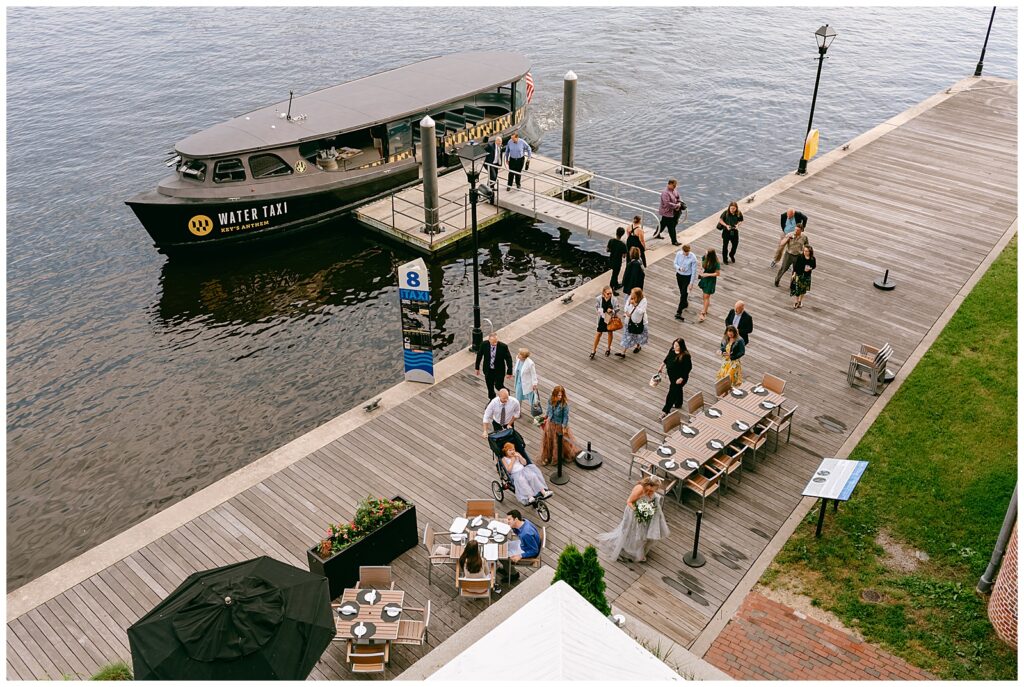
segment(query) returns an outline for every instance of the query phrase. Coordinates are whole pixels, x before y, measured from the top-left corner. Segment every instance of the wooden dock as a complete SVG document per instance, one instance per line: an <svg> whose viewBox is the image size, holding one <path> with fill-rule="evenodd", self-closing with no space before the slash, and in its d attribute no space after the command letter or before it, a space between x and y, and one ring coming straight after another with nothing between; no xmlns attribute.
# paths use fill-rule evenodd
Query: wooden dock
<svg viewBox="0 0 1024 687"><path fill-rule="evenodd" d="M362 206L353 211L353 217L362 224L421 252L431 254L442 252L471 235L471 221L468 203L469 185L463 170L456 170L438 177L439 208L438 215L443 232L431 234L424 233L424 204L422 183L417 183L388 196ZM530 180L523 179L523 184L539 196L549 197L556 196L583 186L593 178L593 172L578 169L572 174L562 175L555 172L561 165L556 160L535 154L530 163ZM482 230L508 217L515 211L511 208L499 207L482 200L478 204L478 229ZM501 184L507 179L507 170L502 170L499 177ZM503 185L498 194L504 193Z"/></svg>
<svg viewBox="0 0 1024 687"><path fill-rule="evenodd" d="M757 192L753 204L740 203L745 216L736 264L724 266L706 323L696 324L697 297L684 324L672 319L677 297L670 247L651 241L645 291L651 303L651 343L637 356L588 359L597 320L592 301L606 277L580 287L571 305L555 302L506 327L511 348L529 347L546 393L557 383L567 387L575 436L605 453L605 466L591 473L569 468L570 481L552 497L545 562L552 565L566 543L586 544L617 525L632 482L626 481L629 436L641 426L657 437L663 391L646 385L675 336L684 336L695 361L687 395L699 390L712 395L724 315L737 299L744 299L756 325L743 363L745 378L758 379L767 371L787 380L786 396L798 406L791 442L763 461L706 510L701 543L708 565L693 570L680 563L692 540L695 498L665 508L673 536L656 545L647 564L605 563L609 599L616 606L686 647L692 643L801 500L800 492L822 456L833 455L877 400L846 385L846 362L860 343L892 342L896 352L889 366L897 370L988 256L1015 228L1017 213L1017 82L970 78L852 141L849 152L836 151L811 163L807 178L790 175ZM471 497L488 497L495 465L480 435L480 418L487 399L482 380L473 376L469 353L459 352L440 364L448 376L399 404L385 406L322 447L285 464L260 481L179 524L155 517L135 530L140 546L111 542L100 547L113 564L91 567L89 553L8 595L7 674L9 679L85 677L109 661L130 658L125 630L192 572L265 554L304 568L306 548L319 539L329 521L347 521L363 496L401 494L416 503L420 520L443 530ZM394 677L484 609L484 603L459 600L450 581L439 574L427 585L425 553L421 546L393 562L395 579L415 606L433 603L429 647L395 647L386 677ZM779 236L778 215L790 205L804 211L819 264L803 310L795 311L785 288L774 288L768 261ZM311 678L350 679L340 642L327 650ZM701 252L720 243L713 216L682 233ZM887 267L898 288L879 292L871 284ZM538 450L538 429L522 428L530 449Z"/></svg>

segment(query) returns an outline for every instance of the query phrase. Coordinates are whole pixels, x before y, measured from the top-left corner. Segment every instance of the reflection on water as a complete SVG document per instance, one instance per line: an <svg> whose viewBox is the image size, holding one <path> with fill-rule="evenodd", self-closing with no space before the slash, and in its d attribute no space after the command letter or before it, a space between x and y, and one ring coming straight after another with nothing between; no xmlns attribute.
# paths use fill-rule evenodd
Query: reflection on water
<svg viewBox="0 0 1024 687"><path fill-rule="evenodd" d="M829 52L815 116L824 152L972 73L988 20L987 8L302 8L35 8L8 10L7 135L7 391L8 587L18 586L402 380L400 320L394 267L414 257L404 249L375 241L350 222L335 222L269 248L212 258L169 261L156 251L122 199L153 187L166 171L160 163L171 144L207 126L275 101L435 55L467 49L519 49L532 59L537 92L532 106L545 135L545 154L559 157L562 77L571 68L579 75L576 151L578 165L657 190L669 176L678 176L693 219L704 217L795 167L815 73L813 30L827 21L840 33ZM604 270L603 243L519 221L481 237L481 314L501 327ZM434 343L438 359L468 344L472 321L471 247L462 246L457 254L429 263L433 293ZM986 73L1016 78L1016 11L1000 7L986 57ZM329 50L270 49L266 46L296 46L296 36L332 36ZM453 36L451 26L491 27L466 43Z"/></svg>

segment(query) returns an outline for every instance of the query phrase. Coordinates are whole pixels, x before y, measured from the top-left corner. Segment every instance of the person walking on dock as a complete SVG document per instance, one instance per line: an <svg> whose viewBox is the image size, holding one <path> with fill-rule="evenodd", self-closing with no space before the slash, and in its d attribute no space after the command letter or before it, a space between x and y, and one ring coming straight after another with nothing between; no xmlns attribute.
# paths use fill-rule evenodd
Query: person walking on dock
<svg viewBox="0 0 1024 687"><path fill-rule="evenodd" d="M696 256L690 250L690 244L684 244L676 254L674 262L677 284L680 296L675 315L676 320L684 321L682 311L688 308L688 297L698 272L698 264Z"/></svg>
<svg viewBox="0 0 1024 687"><path fill-rule="evenodd" d="M798 225L806 229L807 217L804 213L798 211L793 208L789 208L780 215L780 226L782 231L782 235L774 256L771 262L773 268L781 258L784 246L786 241L786 237L794 232Z"/></svg>
<svg viewBox="0 0 1024 687"><path fill-rule="evenodd" d="M622 227L617 227L615 238L610 239L607 245L607 251L609 254L609 265L611 272L610 286L615 296L620 286L619 277L627 251L627 247L622 239L626 230Z"/></svg>
<svg viewBox="0 0 1024 687"><path fill-rule="evenodd" d="M646 244L645 235L640 216L634 216L631 224L627 231L627 236L626 243L627 249L637 248L640 252L640 258L645 268L647 266L646 255Z"/></svg>
<svg viewBox="0 0 1024 687"><path fill-rule="evenodd" d="M753 329L752 315L745 311L745 305L743 301L737 301L732 310L730 310L725 319L725 326L731 325L736 327L745 345L749 344L749 334Z"/></svg>
<svg viewBox="0 0 1024 687"><path fill-rule="evenodd" d="M627 349L633 347L634 354L639 353L644 345L648 344L649 336L648 302L640 287L632 289L628 300L624 307L624 312L627 316L625 333L622 338L622 352L615 355L625 359Z"/></svg>
<svg viewBox="0 0 1024 687"><path fill-rule="evenodd" d="M511 137L505 148L505 156L509 169L506 190L510 190L513 182L517 188L521 188L521 173L528 158L532 158L532 150L529 144L524 140L519 138L518 132L512 132Z"/></svg>
<svg viewBox="0 0 1024 687"><path fill-rule="evenodd" d="M561 436L563 460L568 460L573 458L581 452L575 443L575 438L568 426L569 416L569 407L566 393L563 387L559 385L553 388L546 412L546 418L543 429L540 463L546 466L558 460L558 440Z"/></svg>
<svg viewBox="0 0 1024 687"><path fill-rule="evenodd" d="M731 262L735 263L735 256L739 241L739 226L744 220L743 213L739 210L737 202L733 201L721 215L718 222L717 227L722 233L722 260L725 265Z"/></svg>
<svg viewBox="0 0 1024 687"><path fill-rule="evenodd" d="M745 353L745 346L743 341L740 337L736 327L729 325L726 329L720 348L720 353L723 359L722 365L716 376L716 381L728 377L733 387L742 385L742 368L740 360Z"/></svg>
<svg viewBox="0 0 1024 687"><path fill-rule="evenodd" d="M790 287L791 296L795 296L794 309L802 308L802 302L805 295L810 289L811 285L811 273L817 267L813 249L810 245L805 245L802 254L795 259L793 266L793 276Z"/></svg>
<svg viewBox="0 0 1024 687"><path fill-rule="evenodd" d="M699 317L699 322L703 322L707 316L710 304L710 296L715 293L717 280L720 275L720 265L716 253L714 249L708 249L702 261L701 269L698 273L698 283L703 294L703 307Z"/></svg>
<svg viewBox="0 0 1024 687"><path fill-rule="evenodd" d="M503 165L503 138L497 135L492 141L487 143L485 147L486 155L485 160L489 175L489 185L492 190L496 190L500 170Z"/></svg>
<svg viewBox="0 0 1024 687"><path fill-rule="evenodd" d="M596 301L596 307L598 318L592 353L590 355L591 361L595 358L602 334L607 334L607 348L605 355L610 357L614 334L617 329L622 327L622 320L618 319L619 303L610 286L605 286ZM617 318L617 327L609 328L613 318Z"/></svg>
<svg viewBox="0 0 1024 687"><path fill-rule="evenodd" d="M483 435L486 439L490 430L496 432L506 428L514 428L514 424L521 414L521 405L516 399L511 397L507 389L501 388L496 397L491 400L486 407L483 416Z"/></svg>
<svg viewBox="0 0 1024 687"><path fill-rule="evenodd" d="M622 557L629 561L644 562L652 540L667 539L670 533L663 511L662 502L664 494L670 492L676 483L665 485L661 478L654 476L646 476L634 486L625 504L622 519L615 530L597 535L598 549L605 559L615 561Z"/></svg>
<svg viewBox="0 0 1024 687"><path fill-rule="evenodd" d="M525 402L531 412L537 400L538 379L534 362L530 357L530 351L526 348L520 348L515 362L513 376L515 397L521 404Z"/></svg>
<svg viewBox="0 0 1024 687"><path fill-rule="evenodd" d="M681 408L683 404L684 389L692 370L692 363L690 355L686 347L684 338L676 338L658 371L667 370L668 391L662 410L662 419L674 409Z"/></svg>
<svg viewBox="0 0 1024 687"><path fill-rule="evenodd" d="M634 247L629 249L629 258L630 260L625 269L622 282L622 287L625 297L628 298L634 288L643 288L645 281L645 273L641 260L641 253L638 248Z"/></svg>
<svg viewBox="0 0 1024 687"><path fill-rule="evenodd" d="M495 398L496 390L503 389L505 377L512 377L513 362L507 345L499 341L497 334L492 332L488 337L488 343L481 346L477 353L475 365L475 374L479 376L482 363L489 399Z"/></svg>
<svg viewBox="0 0 1024 687"><path fill-rule="evenodd" d="M678 246L676 234L676 228L682 207L682 202L676 190L677 184L677 179L669 179L666 187L661 193L659 210L660 220L659 227L653 238L659 238L663 230L667 229L672 245Z"/></svg>
<svg viewBox="0 0 1024 687"><path fill-rule="evenodd" d="M782 263L777 273L773 284L778 287L783 274L790 270L797 257L802 255L804 247L810 245L802 226L798 224L792 234L785 235L783 247Z"/></svg>

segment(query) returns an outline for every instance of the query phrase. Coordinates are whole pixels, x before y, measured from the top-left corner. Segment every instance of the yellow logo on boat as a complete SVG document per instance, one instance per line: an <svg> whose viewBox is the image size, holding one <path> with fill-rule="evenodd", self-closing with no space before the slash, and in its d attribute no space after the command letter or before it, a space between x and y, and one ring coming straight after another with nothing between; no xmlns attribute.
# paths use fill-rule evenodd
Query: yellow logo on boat
<svg viewBox="0 0 1024 687"><path fill-rule="evenodd" d="M190 232L196 236L202 237L207 235L213 230L213 223L210 217L203 215L196 215L191 218L188 223L188 228Z"/></svg>
<svg viewBox="0 0 1024 687"><path fill-rule="evenodd" d="M306 169L306 164L303 160L299 160L295 165L295 172L302 174Z"/></svg>

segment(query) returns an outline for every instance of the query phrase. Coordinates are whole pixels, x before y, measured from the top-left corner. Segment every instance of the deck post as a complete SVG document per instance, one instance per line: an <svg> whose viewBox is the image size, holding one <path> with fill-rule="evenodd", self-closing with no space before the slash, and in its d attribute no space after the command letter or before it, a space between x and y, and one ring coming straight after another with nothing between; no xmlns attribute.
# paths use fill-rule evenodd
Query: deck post
<svg viewBox="0 0 1024 687"><path fill-rule="evenodd" d="M437 154L435 130L435 121L426 115L420 122L420 138L422 150L422 172L424 203L424 218L425 222L423 231L431 235L439 231L438 214L438 203Z"/></svg>
<svg viewBox="0 0 1024 687"><path fill-rule="evenodd" d="M574 145L577 84L577 75L571 70L564 76L563 103L563 122L562 139L561 174L571 174L574 167Z"/></svg>

